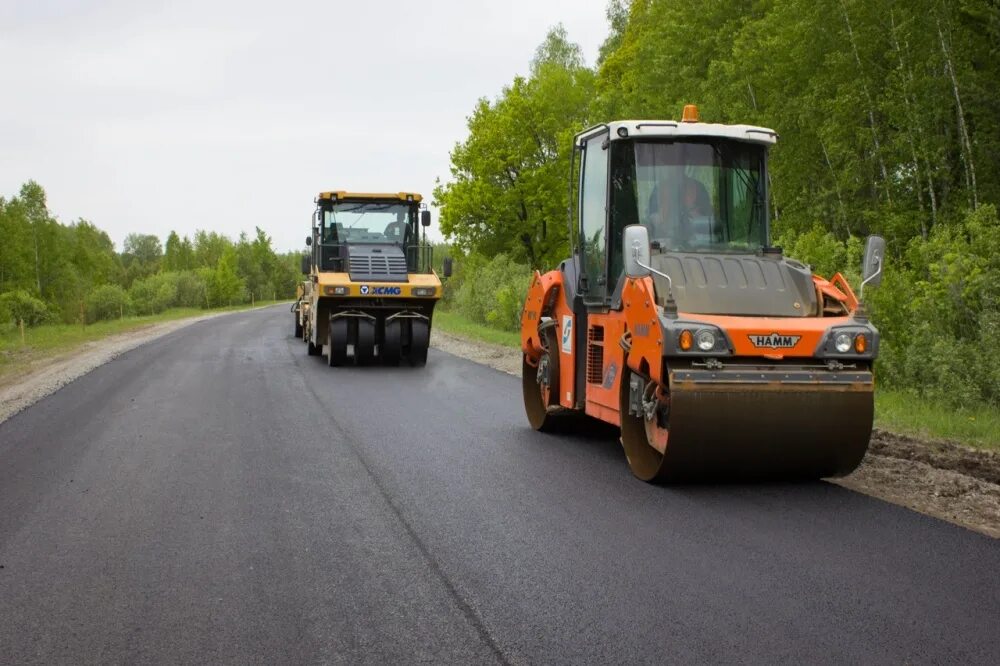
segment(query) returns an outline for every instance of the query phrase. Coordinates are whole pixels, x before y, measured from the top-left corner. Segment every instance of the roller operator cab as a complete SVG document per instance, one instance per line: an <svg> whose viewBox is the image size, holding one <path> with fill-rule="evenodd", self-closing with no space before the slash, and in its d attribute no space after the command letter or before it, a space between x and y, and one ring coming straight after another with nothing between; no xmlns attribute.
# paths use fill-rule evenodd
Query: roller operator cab
<svg viewBox="0 0 1000 666"><path fill-rule="evenodd" d="M534 274L522 315L523 390L526 413L532 428L549 431L584 413L620 427L622 446L634 475L649 482L733 478L812 478L850 474L866 453L873 423L873 367L880 336L866 317L863 305L841 273L825 280L771 245L768 197L768 150L779 138L768 128L698 122L696 107L687 106L682 121L616 121L591 128L575 136L571 169L575 192L571 228L574 255L551 272ZM862 287L879 283L885 242L872 236L867 243Z"/></svg>
<svg viewBox="0 0 1000 666"><path fill-rule="evenodd" d="M371 194L332 191L320 193L316 199L311 235L306 241L311 253L303 259L303 272L308 275L296 307L296 330L307 343L309 355L324 355L331 366L351 363L395 365L402 361L422 366L426 361L434 306L441 296L441 282L432 268L432 250L420 230L430 224L430 212L422 209L421 196L413 193Z"/></svg>

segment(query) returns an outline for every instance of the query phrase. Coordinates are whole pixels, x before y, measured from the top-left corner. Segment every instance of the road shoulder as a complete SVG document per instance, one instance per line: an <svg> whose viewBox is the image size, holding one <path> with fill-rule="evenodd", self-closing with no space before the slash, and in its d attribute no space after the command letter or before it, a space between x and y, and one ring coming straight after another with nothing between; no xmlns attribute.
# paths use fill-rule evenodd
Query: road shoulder
<svg viewBox="0 0 1000 666"><path fill-rule="evenodd" d="M222 312L153 324L85 343L64 354L48 357L33 364L27 372L3 377L0 381L0 424L4 421L94 369L139 346L170 333L198 322L232 313Z"/></svg>

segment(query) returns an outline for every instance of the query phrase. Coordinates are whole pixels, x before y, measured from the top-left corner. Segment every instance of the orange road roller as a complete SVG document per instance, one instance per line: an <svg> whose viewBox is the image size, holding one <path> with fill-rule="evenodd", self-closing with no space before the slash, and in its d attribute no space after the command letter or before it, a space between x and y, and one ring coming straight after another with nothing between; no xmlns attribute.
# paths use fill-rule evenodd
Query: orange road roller
<svg viewBox="0 0 1000 666"><path fill-rule="evenodd" d="M772 245L768 201L768 150L779 138L770 128L700 122L695 106L687 106L681 120L625 120L600 124L575 135L571 161L570 237L574 255L549 272L534 274L522 313L523 395L528 422L537 430L554 431L583 414L620 427L622 446L634 476L653 483L716 480L804 479L847 475L861 463L871 438L874 404L873 363L878 353L879 333L867 318L862 300L865 286L875 286L881 281L885 240L871 235L865 246L859 299L841 273L825 280Z"/></svg>

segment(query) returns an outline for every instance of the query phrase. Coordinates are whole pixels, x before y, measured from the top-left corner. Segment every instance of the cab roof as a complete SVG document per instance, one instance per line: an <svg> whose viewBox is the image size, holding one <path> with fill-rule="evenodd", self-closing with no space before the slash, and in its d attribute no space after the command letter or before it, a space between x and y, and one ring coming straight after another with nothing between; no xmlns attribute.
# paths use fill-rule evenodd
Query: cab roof
<svg viewBox="0 0 1000 666"><path fill-rule="evenodd" d="M667 120L616 120L589 128L576 135L576 144L607 132L611 141L644 138L682 139L687 138L722 138L764 145L774 145L777 141L778 135L773 129L749 125L735 125Z"/></svg>
<svg viewBox="0 0 1000 666"><path fill-rule="evenodd" d="M422 201L422 196L417 193L407 192L385 193L365 193L342 191L328 191L320 192L317 198L317 202L321 200L377 200L381 201L388 200L397 200L405 202L418 202Z"/></svg>

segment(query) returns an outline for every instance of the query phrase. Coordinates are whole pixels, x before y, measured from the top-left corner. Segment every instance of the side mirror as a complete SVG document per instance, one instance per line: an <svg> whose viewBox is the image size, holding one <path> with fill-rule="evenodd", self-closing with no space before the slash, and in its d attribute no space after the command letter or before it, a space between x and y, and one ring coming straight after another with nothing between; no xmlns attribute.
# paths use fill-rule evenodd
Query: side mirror
<svg viewBox="0 0 1000 666"><path fill-rule="evenodd" d="M873 235L868 237L865 246L862 267L862 278L863 276L862 289L866 285L877 286L881 283L883 270L884 258L886 242L882 236Z"/></svg>
<svg viewBox="0 0 1000 666"><path fill-rule="evenodd" d="M311 246L313 242L313 241L311 236L308 236L305 241L306 246Z"/></svg>
<svg viewBox="0 0 1000 666"><path fill-rule="evenodd" d="M641 225L630 225L625 227L624 231L623 250L625 273L629 278L641 278L650 275L650 270L641 266L650 264L650 246L647 228Z"/></svg>
<svg viewBox="0 0 1000 666"><path fill-rule="evenodd" d="M453 270L453 261L451 257L447 257L443 259L443 277L447 278L451 277Z"/></svg>
<svg viewBox="0 0 1000 666"><path fill-rule="evenodd" d="M310 274L311 268L311 264L309 255L304 254L301 258L301 270L302 274L306 275Z"/></svg>
<svg viewBox="0 0 1000 666"><path fill-rule="evenodd" d="M430 226L431 222L431 215L429 210L422 210L420 216L421 225L424 227Z"/></svg>

